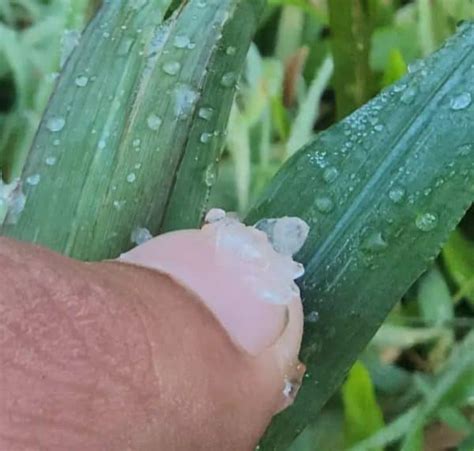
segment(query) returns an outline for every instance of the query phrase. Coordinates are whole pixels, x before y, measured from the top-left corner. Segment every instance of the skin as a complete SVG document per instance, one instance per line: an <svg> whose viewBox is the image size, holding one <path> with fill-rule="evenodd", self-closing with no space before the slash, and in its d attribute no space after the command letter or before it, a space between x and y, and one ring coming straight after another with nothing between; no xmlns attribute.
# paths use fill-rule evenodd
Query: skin
<svg viewBox="0 0 474 451"><path fill-rule="evenodd" d="M295 381L301 380L304 369L297 359L301 335L302 316L300 301L289 304L287 326L273 343L256 355L249 353L233 340L210 310L198 296L168 275L153 269L122 262L81 263L41 248L0 237L0 449L12 451L41 450L211 450L250 450L255 447L274 414L292 401L281 392L285 378Z"/></svg>

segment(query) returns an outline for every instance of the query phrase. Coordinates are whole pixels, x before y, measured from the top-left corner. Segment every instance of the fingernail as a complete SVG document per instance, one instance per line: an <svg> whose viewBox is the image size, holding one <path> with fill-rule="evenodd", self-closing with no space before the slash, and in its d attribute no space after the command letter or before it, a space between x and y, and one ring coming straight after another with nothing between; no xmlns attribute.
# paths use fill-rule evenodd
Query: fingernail
<svg viewBox="0 0 474 451"><path fill-rule="evenodd" d="M200 230L187 230L168 233L153 239L122 255L119 260L157 269L169 274L177 281L196 293L213 313L235 343L250 354L257 355L274 344L285 332L289 323L289 306L301 302L298 287L293 280L302 275L303 271L302 265L293 261L292 256L278 253L272 246L265 233L253 227L247 227L236 219L227 215L221 210L211 210L207 217L208 223Z"/></svg>

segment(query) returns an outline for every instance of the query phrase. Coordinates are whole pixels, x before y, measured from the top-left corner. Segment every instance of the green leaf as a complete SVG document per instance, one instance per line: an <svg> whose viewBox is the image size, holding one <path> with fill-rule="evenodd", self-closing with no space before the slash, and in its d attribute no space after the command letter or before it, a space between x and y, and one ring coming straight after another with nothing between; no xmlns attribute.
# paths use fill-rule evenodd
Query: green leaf
<svg viewBox="0 0 474 451"><path fill-rule="evenodd" d="M314 125L319 115L319 106L321 98L333 73L334 65L331 57L327 56L316 73L308 89L305 99L299 107L298 112L294 120L290 135L287 144L287 151L288 157L292 155L312 137Z"/></svg>
<svg viewBox="0 0 474 451"><path fill-rule="evenodd" d="M356 362L349 372L348 378L342 387L342 398L344 405L345 415L346 445L350 446L370 436L384 426L383 417L381 410L377 402L373 385L369 373L362 363ZM380 450L383 448L372 448L372 450Z"/></svg>
<svg viewBox="0 0 474 451"><path fill-rule="evenodd" d="M418 445L422 439L422 431L424 426L436 409L443 410L443 402L448 401L449 405L453 405L453 390L459 396L458 388L461 384L464 388L469 380L471 393L462 390L464 399L468 399L472 395L474 360L472 349L474 345L474 333L470 332L457 347L447 362L445 371L439 375L431 388L427 392L424 400L401 415L371 437L353 446L349 451L366 451L371 448L386 446L404 438L404 451L418 451L422 448Z"/></svg>
<svg viewBox="0 0 474 451"><path fill-rule="evenodd" d="M449 273L459 287L459 292L457 296L457 300L465 296L474 306L474 244L463 236L461 230L456 230L451 236L449 240L443 249L443 258Z"/></svg>
<svg viewBox="0 0 474 451"><path fill-rule="evenodd" d="M248 224L265 217L298 216L310 223L310 235L298 258L306 265L306 275L301 283L305 312L319 312L319 322L306 324L301 356L308 369L308 375L293 406L277 416L263 441L264 449L282 449L317 416L320 409L341 383L346 373L394 305L434 258L474 198L474 102L470 101L474 94L474 24L466 24L442 49L412 69L411 73L342 122L325 131L288 161L280 171L247 217Z"/></svg>
<svg viewBox="0 0 474 451"><path fill-rule="evenodd" d="M417 45L417 36L415 28L412 24L401 25L386 27L380 27L375 30L372 37L372 41L370 57L370 64L373 70L384 72L390 62L390 58L393 58L392 52L400 53L403 61L412 61L420 55L420 51Z"/></svg>
<svg viewBox="0 0 474 451"><path fill-rule="evenodd" d="M113 257L131 246L131 232L138 227L148 228L153 235L163 230L197 226L200 222L211 187L216 177L216 163L219 157L237 80L265 0L192 0L183 3L166 22L161 23L170 0L119 0L105 3L82 37L80 45L73 54L61 76L37 135L23 177L27 204L17 224L4 227L3 232L19 239L36 242L74 257L91 260Z"/></svg>
<svg viewBox="0 0 474 451"><path fill-rule="evenodd" d="M419 441L423 428L426 423L436 410L440 407L447 396L449 396L451 390L456 390L458 383L461 382L466 373L471 376L474 365L474 354L472 351L474 344L474 332L470 332L453 353L446 365L446 369L439 377L432 389L428 392L426 397L420 405L420 409L417 413L405 438L402 447L402 451L416 451L421 448L416 446Z"/></svg>
<svg viewBox="0 0 474 451"><path fill-rule="evenodd" d="M345 0L328 0L331 35L331 44L335 67L334 78L334 86L336 93L337 114L339 118L343 118L371 98L372 82L372 76L369 64L370 47L372 30L372 24L376 3L372 0L356 0L349 2Z"/></svg>
<svg viewBox="0 0 474 451"><path fill-rule="evenodd" d="M420 409L418 406L408 410L394 420L384 428L380 430L369 438L348 449L348 451L366 451L370 449L385 447L401 439L407 432L410 428L412 423Z"/></svg>
<svg viewBox="0 0 474 451"><path fill-rule="evenodd" d="M420 280L420 284L418 296L418 301L423 318L428 324L437 326L449 323L454 317L454 311L453 304L447 283L439 270L435 266Z"/></svg>
<svg viewBox="0 0 474 451"><path fill-rule="evenodd" d="M401 53L398 49L392 49L389 54L389 58L388 62L383 78L383 86L387 86L399 80L406 73L407 67L405 62Z"/></svg>

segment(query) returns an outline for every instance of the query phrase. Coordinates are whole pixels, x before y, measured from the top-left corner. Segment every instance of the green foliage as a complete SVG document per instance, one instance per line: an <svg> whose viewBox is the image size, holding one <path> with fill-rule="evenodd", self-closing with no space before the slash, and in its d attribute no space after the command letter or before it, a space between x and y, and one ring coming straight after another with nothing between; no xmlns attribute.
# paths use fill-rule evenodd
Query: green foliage
<svg viewBox="0 0 474 451"><path fill-rule="evenodd" d="M374 390L369 373L361 362L356 362L349 372L348 378L341 390L346 419L346 446L352 445L372 435L382 428L384 423L382 413L376 399ZM373 448L374 451L378 448Z"/></svg>
<svg viewBox="0 0 474 451"><path fill-rule="evenodd" d="M473 63L474 25L467 25L440 50L416 66L406 77L350 116L321 134L288 162L279 172L247 218L252 223L263 217L300 216L311 225L310 237L299 257L305 264L306 274L301 285L307 314L317 310L320 320L314 324L308 323L301 354L310 374L295 405L277 418L264 443L276 449L283 449L290 435L296 434L318 411L341 382L345 374L393 306L433 259L474 198L474 138L472 126L474 105L470 99L471 81L470 73Z"/></svg>
<svg viewBox="0 0 474 451"><path fill-rule="evenodd" d="M87 7L90 2L83 0L54 0L47 4L29 0L14 5L4 1L0 2L0 76L0 80L7 84L12 83L16 96L11 99L12 104L7 107L8 114L0 114L0 164L4 177L10 181L19 176L45 106L54 84L54 79L62 61L66 58L77 32L81 29L86 18ZM19 29L18 23L23 24Z"/></svg>
<svg viewBox="0 0 474 451"><path fill-rule="evenodd" d="M456 298L458 300L465 297L474 305L474 243L465 238L460 231L455 231L450 238L443 250L443 257L449 273L458 286L459 292Z"/></svg>
<svg viewBox="0 0 474 451"><path fill-rule="evenodd" d="M169 5L167 0L140 2L129 0L105 3L82 37L82 43L74 53L63 71L39 129L23 175L26 185L26 205L17 223L4 227L4 233L25 240L36 242L77 258L96 259L114 257L132 245L134 230L146 228L154 234L171 228L199 226L209 190L214 182L224 131L233 97L235 85L263 4L252 0L208 0L203 8L200 0L189 1L162 24L162 19ZM192 191L186 184L191 178L194 182Z"/></svg>
<svg viewBox="0 0 474 451"><path fill-rule="evenodd" d="M356 0L349 2L345 0L329 0L329 15L332 34L332 50L335 62L335 69L334 83L336 91L336 101L338 116L341 119L371 98L372 92L372 73L369 65L370 41L374 17L377 4L374 0Z"/></svg>

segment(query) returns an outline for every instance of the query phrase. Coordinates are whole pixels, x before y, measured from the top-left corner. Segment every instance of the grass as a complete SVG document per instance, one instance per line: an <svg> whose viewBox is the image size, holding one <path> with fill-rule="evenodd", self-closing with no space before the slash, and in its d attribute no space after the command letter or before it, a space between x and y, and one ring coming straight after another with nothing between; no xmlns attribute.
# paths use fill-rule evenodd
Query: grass
<svg viewBox="0 0 474 451"><path fill-rule="evenodd" d="M226 146L210 203L244 215L282 164L316 132L327 128L409 71L417 70L418 59L431 53L444 39L452 34L458 21L474 18L474 4L468 0L427 1L357 0L342 14L337 14L338 8L344 8L340 1L304 0L270 0L263 22L247 57L247 62L230 118ZM406 292L349 374L343 387L326 406L315 423L302 432L290 448L295 451L350 449L354 450L399 449L405 450L432 449L439 444L439 433L448 446L468 450L474 435L474 362L472 357L474 313L474 212L471 208L430 269ZM3 176L0 195L14 190L57 73L75 35L71 30L81 29L96 5L85 1L0 0L0 166ZM359 421L364 414L368 421Z"/></svg>

